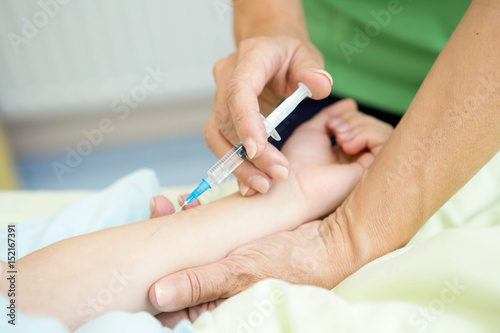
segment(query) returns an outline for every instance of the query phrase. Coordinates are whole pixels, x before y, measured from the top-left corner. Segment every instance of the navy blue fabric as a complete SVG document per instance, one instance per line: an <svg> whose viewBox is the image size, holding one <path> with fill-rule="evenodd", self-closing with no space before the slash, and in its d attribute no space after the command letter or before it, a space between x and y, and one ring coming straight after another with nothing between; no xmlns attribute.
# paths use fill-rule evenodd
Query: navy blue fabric
<svg viewBox="0 0 500 333"><path fill-rule="evenodd" d="M271 138L269 140L274 146L280 149L296 128L301 124L311 118L324 108L340 100L340 98L331 95L322 100L315 100L307 98L301 103L297 107L277 128L277 131L283 140L277 141ZM368 106L358 104L359 110L365 113L375 117L390 124L395 127L401 119L401 117L368 107ZM332 137L332 144L335 144L335 139Z"/></svg>

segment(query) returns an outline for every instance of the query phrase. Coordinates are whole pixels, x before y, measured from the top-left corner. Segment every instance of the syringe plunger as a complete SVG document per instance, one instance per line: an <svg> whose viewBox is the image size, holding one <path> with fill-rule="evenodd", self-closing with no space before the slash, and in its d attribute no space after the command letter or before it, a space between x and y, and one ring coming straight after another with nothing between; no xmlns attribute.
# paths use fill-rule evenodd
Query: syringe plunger
<svg viewBox="0 0 500 333"><path fill-rule="evenodd" d="M215 184L220 184L230 174L246 159L247 155L246 150L241 142L236 145L227 153L207 172L208 177L202 181L194 191L185 199L185 204L191 203L208 189ZM278 141L281 139L275 129L297 106L304 98L313 96L308 87L300 82L298 89L281 103L267 118L262 117L265 125L267 134Z"/></svg>

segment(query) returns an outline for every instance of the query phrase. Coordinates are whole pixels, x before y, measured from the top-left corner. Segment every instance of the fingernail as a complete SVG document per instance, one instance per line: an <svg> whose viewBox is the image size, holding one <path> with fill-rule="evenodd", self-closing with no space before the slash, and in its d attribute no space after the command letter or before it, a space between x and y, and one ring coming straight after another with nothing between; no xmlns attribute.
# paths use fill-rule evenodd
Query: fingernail
<svg viewBox="0 0 500 333"><path fill-rule="evenodd" d="M257 147L254 141L250 138L246 138L243 142L243 146L244 146L248 156L251 160L254 157L257 151Z"/></svg>
<svg viewBox="0 0 500 333"><path fill-rule="evenodd" d="M342 120L338 118L335 118L329 121L329 126L335 128L338 126L342 123Z"/></svg>
<svg viewBox="0 0 500 333"><path fill-rule="evenodd" d="M269 174L272 178L277 180L278 181L283 181L287 179L288 175L289 174L288 169L283 166L279 165L274 165L269 168Z"/></svg>
<svg viewBox="0 0 500 333"><path fill-rule="evenodd" d="M168 305L173 303L175 299L176 293L176 291L174 287L168 282L159 282L155 284L155 293L157 302L160 307Z"/></svg>
<svg viewBox="0 0 500 333"><path fill-rule="evenodd" d="M339 126L334 129L339 133L344 133L349 131L349 129L350 129L348 124L347 123L343 123L339 125L337 125Z"/></svg>
<svg viewBox="0 0 500 333"><path fill-rule="evenodd" d="M249 189L249 187L243 184L241 184L239 188L240 190L240 191L241 194L244 198Z"/></svg>
<svg viewBox="0 0 500 333"><path fill-rule="evenodd" d="M152 197L149 204L150 206L150 213L151 211L150 217L154 216L154 214L156 210L156 206L155 202L154 197Z"/></svg>
<svg viewBox="0 0 500 333"><path fill-rule="evenodd" d="M326 71L321 69L312 68L311 71L316 73L321 74L326 77L329 81L331 86L333 85L333 79L330 74Z"/></svg>
<svg viewBox="0 0 500 333"><path fill-rule="evenodd" d="M270 186L269 181L263 176L258 174L253 176L250 179L250 185L256 190L261 193L266 193L269 189Z"/></svg>
<svg viewBox="0 0 500 333"><path fill-rule="evenodd" d="M352 137L351 132L348 131L346 132L341 133L336 136L339 140L344 141L344 143L349 141Z"/></svg>
<svg viewBox="0 0 500 333"><path fill-rule="evenodd" d="M181 207L184 203L184 201L182 196L181 194L178 198L178 202Z"/></svg>

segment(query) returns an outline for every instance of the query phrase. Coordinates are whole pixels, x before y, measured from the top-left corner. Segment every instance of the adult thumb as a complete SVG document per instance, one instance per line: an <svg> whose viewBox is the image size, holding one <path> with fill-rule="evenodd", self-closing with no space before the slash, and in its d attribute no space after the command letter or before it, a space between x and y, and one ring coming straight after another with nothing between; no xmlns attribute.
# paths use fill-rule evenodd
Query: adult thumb
<svg viewBox="0 0 500 333"><path fill-rule="evenodd" d="M225 265L221 263L214 263L207 265L198 267L177 272L161 279L154 283L149 292L149 297L152 304L156 309L162 312L168 312L175 311L222 298L227 298L239 292L232 287L231 281L236 281L232 271Z"/></svg>
<svg viewBox="0 0 500 333"><path fill-rule="evenodd" d="M290 75L294 80L292 81L302 82L311 90L313 99L322 99L327 97L331 92L331 88L333 84L332 76L326 71L324 69L323 61L320 55L310 51L304 47L296 51L291 62L289 70L290 71ZM294 91L297 87L292 87Z"/></svg>

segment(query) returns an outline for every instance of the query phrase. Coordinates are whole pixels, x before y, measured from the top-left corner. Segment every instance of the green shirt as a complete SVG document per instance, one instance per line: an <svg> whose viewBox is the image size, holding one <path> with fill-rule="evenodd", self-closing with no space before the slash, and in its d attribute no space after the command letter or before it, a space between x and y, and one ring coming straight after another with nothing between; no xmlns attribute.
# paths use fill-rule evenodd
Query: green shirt
<svg viewBox="0 0 500 333"><path fill-rule="evenodd" d="M471 0L303 0L309 34L313 43L318 47L325 57L326 70L330 72L334 80L333 94L343 97L351 97L363 104L391 113L401 115L405 112L435 60L468 8Z"/></svg>

